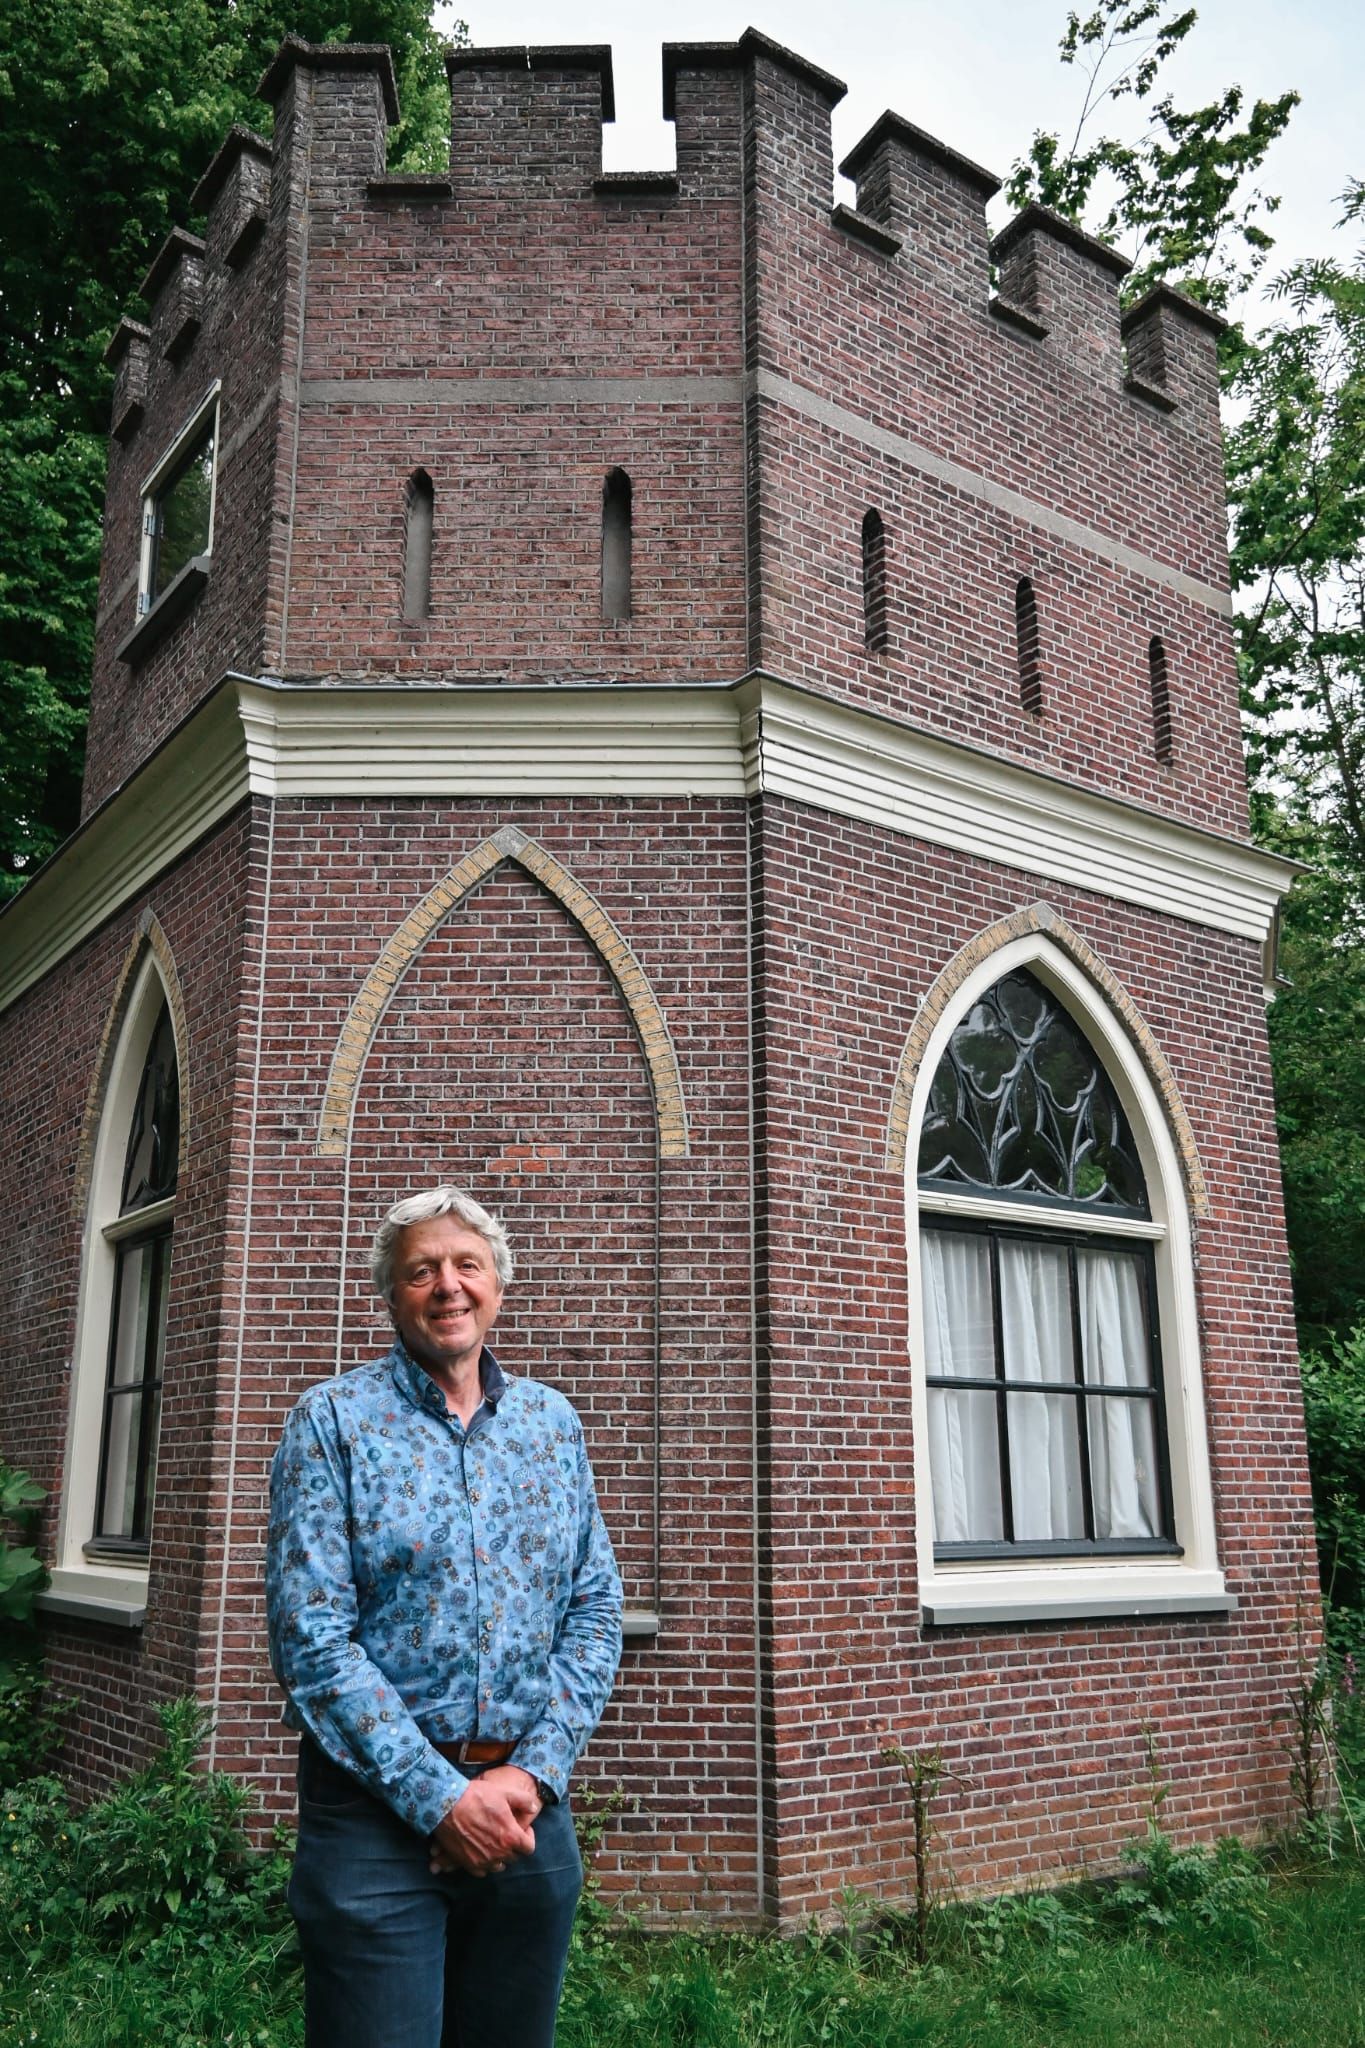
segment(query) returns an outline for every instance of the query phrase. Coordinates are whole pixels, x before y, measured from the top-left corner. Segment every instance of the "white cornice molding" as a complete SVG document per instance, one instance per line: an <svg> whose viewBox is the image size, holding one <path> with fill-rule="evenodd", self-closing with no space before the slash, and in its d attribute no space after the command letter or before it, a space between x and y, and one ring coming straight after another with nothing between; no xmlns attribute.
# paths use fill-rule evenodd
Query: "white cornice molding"
<svg viewBox="0 0 1365 2048"><path fill-rule="evenodd" d="M1251 847L1063 783L1043 773L763 676L727 684L303 685L229 676L129 782L107 800L0 915L0 1008L9 1004L248 797L742 797L766 792L1003 864L1041 881L1062 882L1260 942L1296 867Z"/></svg>
<svg viewBox="0 0 1365 2048"><path fill-rule="evenodd" d="M1033 769L765 679L740 686L751 748L757 755L756 775L763 790L1056 881L1263 942L1274 906L1298 870L1294 865L1257 849L1063 782Z"/></svg>

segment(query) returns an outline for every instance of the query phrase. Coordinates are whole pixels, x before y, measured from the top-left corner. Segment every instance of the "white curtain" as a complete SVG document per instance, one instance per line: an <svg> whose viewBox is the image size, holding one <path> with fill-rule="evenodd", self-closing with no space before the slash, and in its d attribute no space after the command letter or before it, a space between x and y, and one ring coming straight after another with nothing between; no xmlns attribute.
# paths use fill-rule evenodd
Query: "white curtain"
<svg viewBox="0 0 1365 2048"><path fill-rule="evenodd" d="M1047 1388L1077 1385L1067 1250L1040 1242L1002 1239L999 1243L1002 1330L1008 1379L1038 1383L1038 1391L1011 1391L1007 1397L1011 1497L1015 1539L1024 1543L1085 1537L1077 1395ZM936 1540L941 1543L1000 1540L1004 1535L996 1396L987 1390L929 1387L930 1452ZM922 1235L927 1374L934 1379L992 1379L995 1375L989 1244L986 1237L929 1230ZM1151 1538L1158 1529L1152 1402L1090 1396L1086 1408L1096 1539ZM1077 1249L1082 1378L1087 1386L1150 1387L1151 1371L1142 1311L1138 1254Z"/></svg>
<svg viewBox="0 0 1365 2048"><path fill-rule="evenodd" d="M1150 1400L1091 1399L1088 1406L1091 1468L1096 1538L1149 1538L1159 1531L1153 1405ZM1147 1387L1153 1383L1143 1316L1138 1256L1131 1253L1079 1251L1077 1259L1084 1378L1088 1385Z"/></svg>
<svg viewBox="0 0 1365 2048"><path fill-rule="evenodd" d="M941 1543L1001 1539L1004 1533L999 1468L995 1394L987 1391L929 1388L930 1457L936 1540ZM927 1231L921 1237L927 1374L932 1378L992 1378L994 1373L989 1247L986 1238Z"/></svg>
<svg viewBox="0 0 1365 2048"><path fill-rule="evenodd" d="M1084 1538L1084 1510L1076 1398L1068 1393L1012 1393L1007 1397L1014 1532L1017 1541ZM1075 1385L1068 1257L1065 1249L1035 1242L1003 1240L1000 1244L1000 1276L1006 1377L1012 1379Z"/></svg>

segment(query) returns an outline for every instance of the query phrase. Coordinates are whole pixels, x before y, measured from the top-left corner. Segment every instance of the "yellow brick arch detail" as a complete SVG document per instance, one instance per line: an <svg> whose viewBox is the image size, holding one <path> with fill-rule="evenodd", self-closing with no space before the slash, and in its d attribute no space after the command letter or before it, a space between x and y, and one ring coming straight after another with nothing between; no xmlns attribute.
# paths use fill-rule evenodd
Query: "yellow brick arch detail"
<svg viewBox="0 0 1365 2048"><path fill-rule="evenodd" d="M390 937L349 1011L335 1049L320 1117L317 1149L320 1156L346 1156L352 1112L362 1070L385 1011L401 979L429 937L472 888L503 861L514 860L564 906L607 965L635 1026L651 1079L661 1158L685 1158L690 1147L678 1059L662 1013L647 976L622 933L599 903L554 856L513 826L500 829L467 854L433 887Z"/></svg>

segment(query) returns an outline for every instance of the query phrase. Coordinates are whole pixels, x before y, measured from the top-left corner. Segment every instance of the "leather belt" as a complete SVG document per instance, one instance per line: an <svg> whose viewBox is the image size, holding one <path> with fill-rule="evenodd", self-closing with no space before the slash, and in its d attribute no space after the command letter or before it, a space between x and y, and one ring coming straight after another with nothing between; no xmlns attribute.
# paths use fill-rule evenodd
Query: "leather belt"
<svg viewBox="0 0 1365 2048"><path fill-rule="evenodd" d="M493 1765L502 1764L510 1758L516 1746L515 1742L474 1738L456 1742L433 1741L432 1748L453 1764Z"/></svg>

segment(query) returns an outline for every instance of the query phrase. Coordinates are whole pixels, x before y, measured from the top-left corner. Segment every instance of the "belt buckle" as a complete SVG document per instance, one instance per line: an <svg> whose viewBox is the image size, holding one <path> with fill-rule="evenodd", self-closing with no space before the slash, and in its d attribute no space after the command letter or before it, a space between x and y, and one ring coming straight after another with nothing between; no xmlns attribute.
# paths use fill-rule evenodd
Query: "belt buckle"
<svg viewBox="0 0 1365 2048"><path fill-rule="evenodd" d="M479 1739L475 1737L462 1739L457 1746L455 1760L456 1764L463 1764L468 1761L468 1752L472 1744Z"/></svg>

